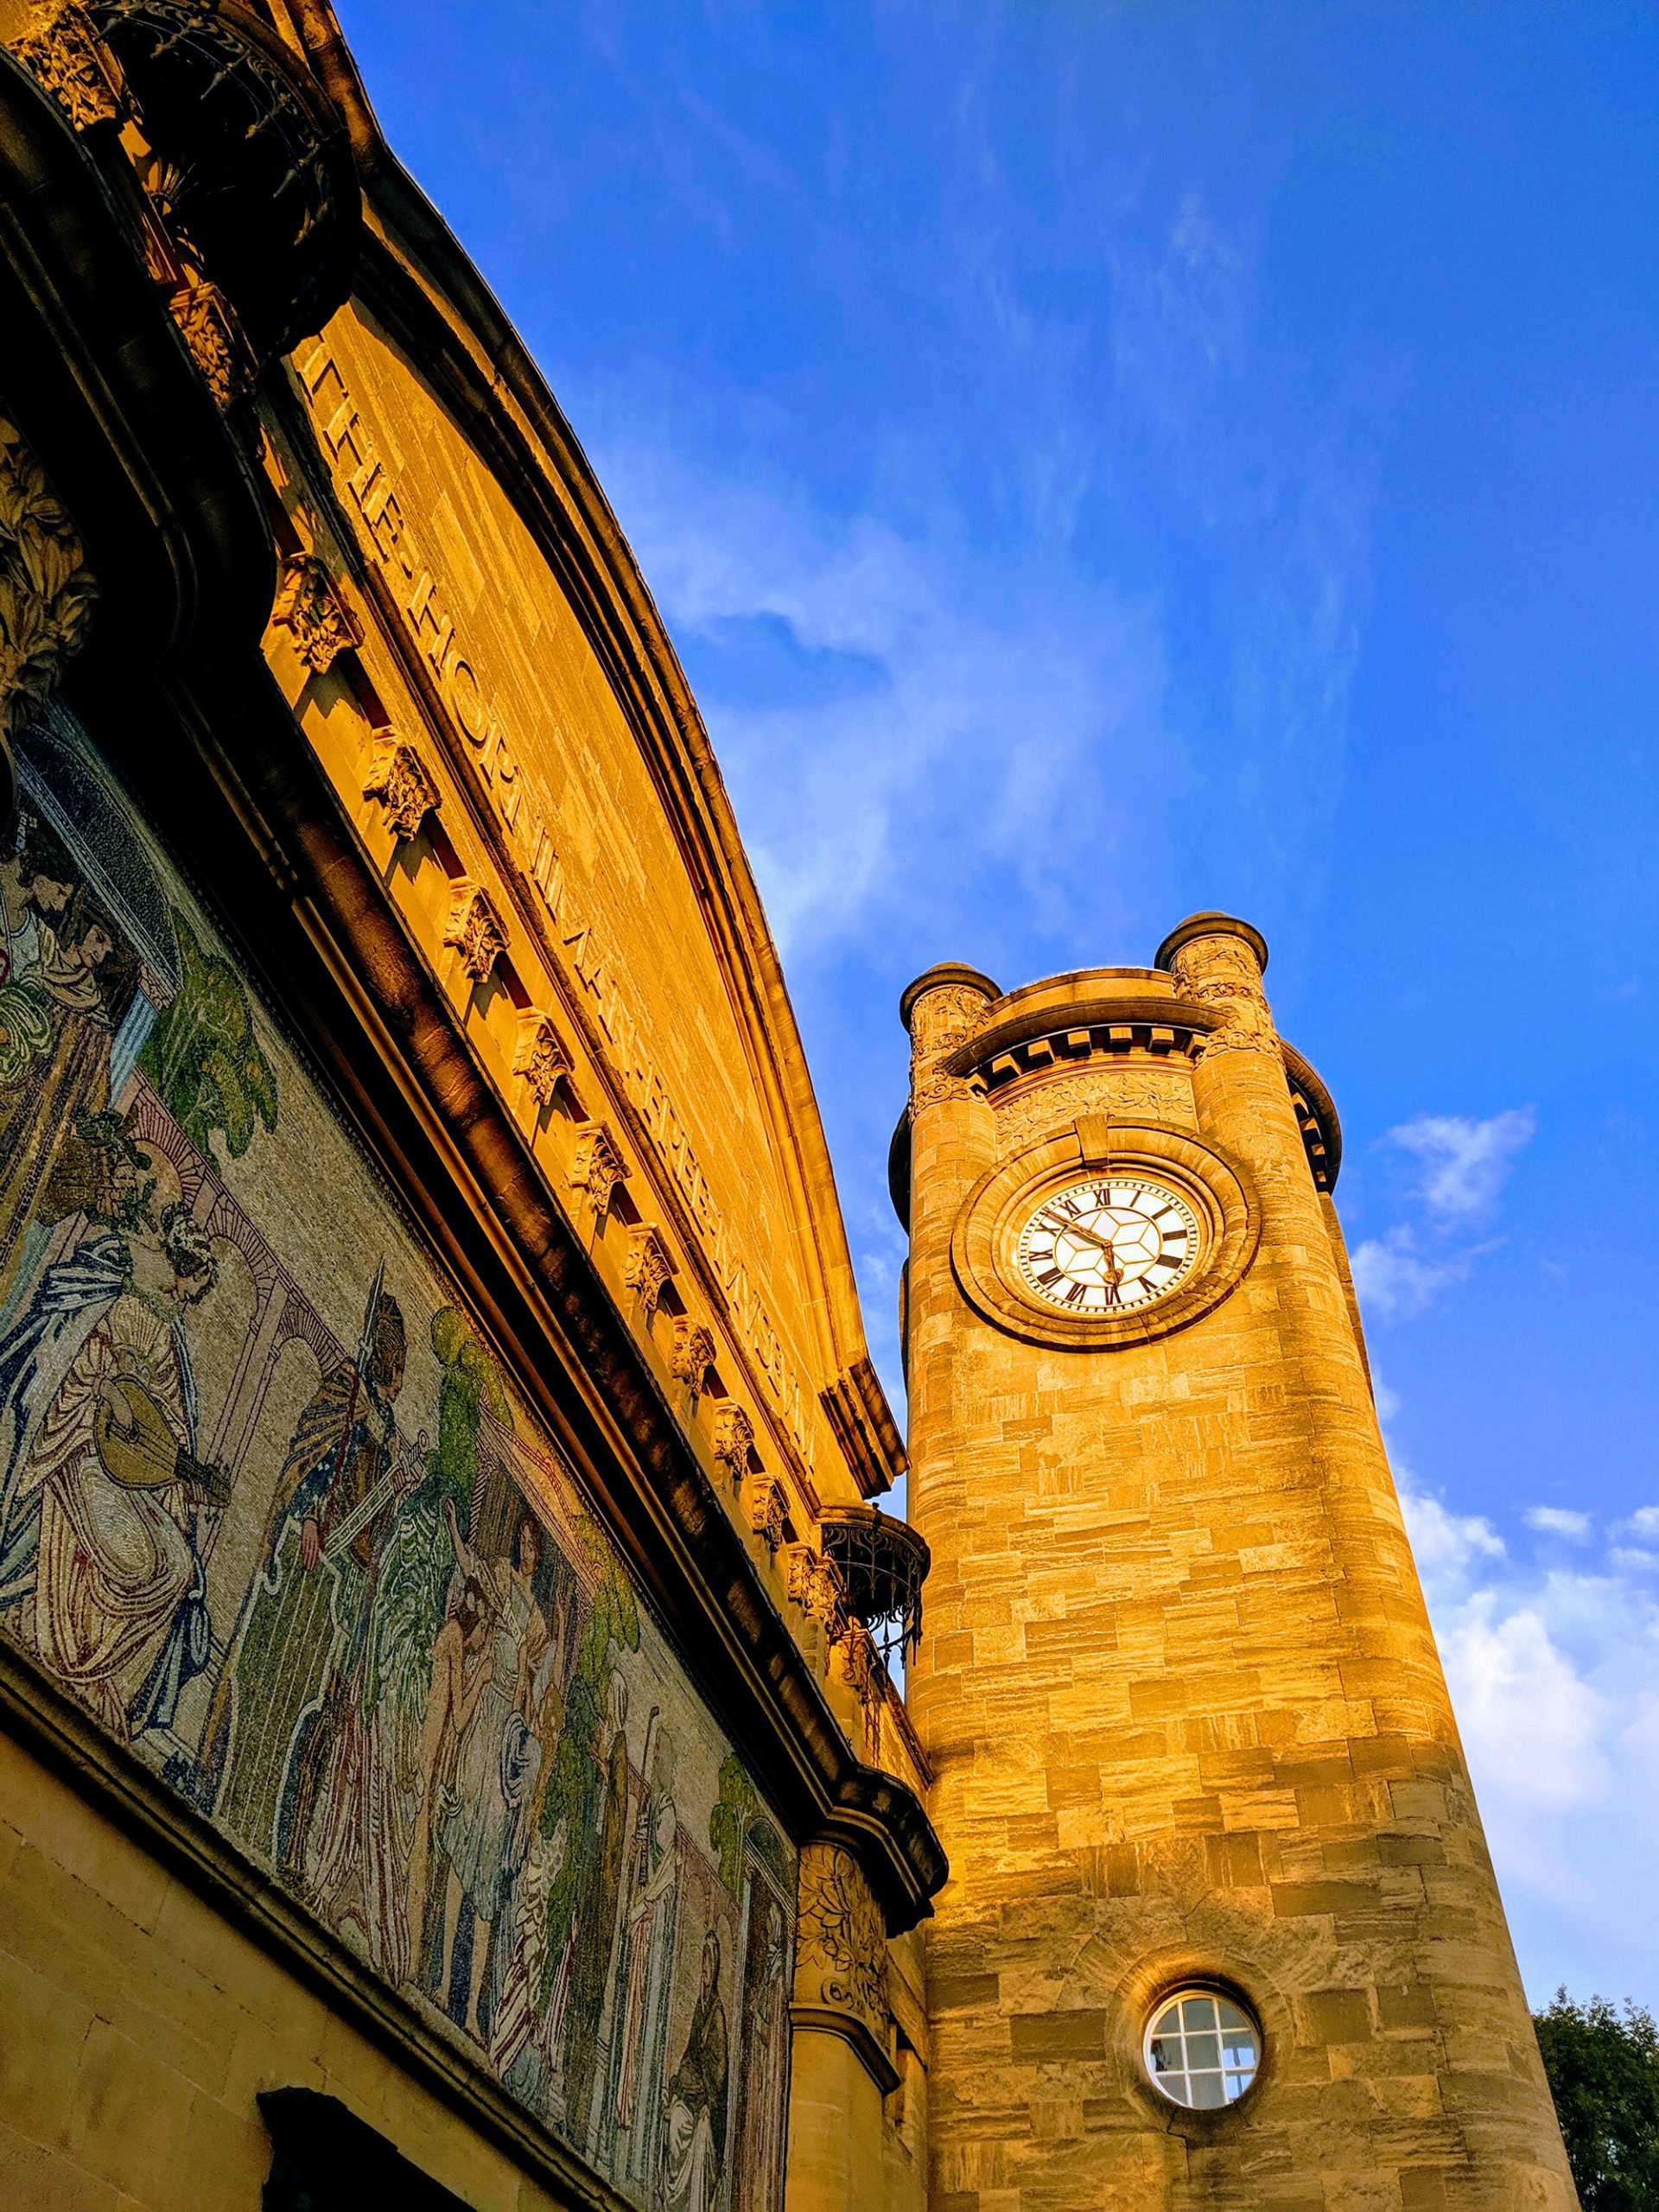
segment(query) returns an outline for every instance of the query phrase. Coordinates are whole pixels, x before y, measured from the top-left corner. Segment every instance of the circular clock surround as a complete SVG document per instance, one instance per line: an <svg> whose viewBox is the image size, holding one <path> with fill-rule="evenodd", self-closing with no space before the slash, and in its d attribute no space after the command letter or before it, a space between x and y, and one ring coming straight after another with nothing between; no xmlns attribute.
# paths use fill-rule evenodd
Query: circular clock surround
<svg viewBox="0 0 1659 2212"><path fill-rule="evenodd" d="M964 1294L986 1319L1027 1340L1080 1351L1146 1342L1192 1322L1224 1298L1244 1273L1257 1242L1258 1212L1241 1168L1198 1141L1156 1126L1112 1123L1104 1156L1088 1157L1076 1128L1021 1150L981 1179L958 1215L952 1239L952 1265Z"/></svg>

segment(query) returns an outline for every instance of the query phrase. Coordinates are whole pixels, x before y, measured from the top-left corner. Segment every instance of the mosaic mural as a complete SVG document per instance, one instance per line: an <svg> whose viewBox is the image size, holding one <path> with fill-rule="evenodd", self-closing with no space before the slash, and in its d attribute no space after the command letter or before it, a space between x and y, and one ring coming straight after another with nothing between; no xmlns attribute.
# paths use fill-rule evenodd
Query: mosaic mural
<svg viewBox="0 0 1659 2212"><path fill-rule="evenodd" d="M61 716L24 747L20 823L0 892L0 1628L391 1982L446 2019L507 2088L639 2206L659 2212L772 2212L782 2200L794 1857L684 1676L557 1453L106 771Z"/></svg>

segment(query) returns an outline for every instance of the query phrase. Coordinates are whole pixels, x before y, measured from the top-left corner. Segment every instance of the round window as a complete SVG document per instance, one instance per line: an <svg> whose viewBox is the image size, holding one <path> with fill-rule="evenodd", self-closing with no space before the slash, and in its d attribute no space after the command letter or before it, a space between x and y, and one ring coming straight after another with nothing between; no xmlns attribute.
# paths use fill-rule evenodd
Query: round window
<svg viewBox="0 0 1659 2212"><path fill-rule="evenodd" d="M1163 1999L1154 2012L1146 2036L1145 2063L1154 2086L1173 2102L1194 2109L1217 2108L1237 2100L1252 2085L1260 2064L1261 2040L1258 2027L1239 2005L1217 1991L1190 1987Z"/></svg>

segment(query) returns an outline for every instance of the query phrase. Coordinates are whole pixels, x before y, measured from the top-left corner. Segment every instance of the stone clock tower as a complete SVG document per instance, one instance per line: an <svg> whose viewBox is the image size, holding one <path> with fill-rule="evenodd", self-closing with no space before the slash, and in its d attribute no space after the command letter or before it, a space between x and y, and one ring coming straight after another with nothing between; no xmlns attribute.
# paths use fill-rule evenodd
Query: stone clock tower
<svg viewBox="0 0 1659 2212"><path fill-rule="evenodd" d="M902 1010L912 1039L906 1332L912 1517L932 1549L928 1634L911 1675L912 1709L936 1777L931 1808L953 1870L928 1933L934 2212L1154 2212L1205 2205L1253 2212L1549 2212L1575 2201L1440 1664L1380 1439L1344 1243L1331 1198L1340 1142L1335 1111L1312 1068L1277 1035L1262 986L1267 947L1246 923L1204 913L1166 938L1154 968L1083 970L1004 994L971 969L935 967L907 989Z"/></svg>

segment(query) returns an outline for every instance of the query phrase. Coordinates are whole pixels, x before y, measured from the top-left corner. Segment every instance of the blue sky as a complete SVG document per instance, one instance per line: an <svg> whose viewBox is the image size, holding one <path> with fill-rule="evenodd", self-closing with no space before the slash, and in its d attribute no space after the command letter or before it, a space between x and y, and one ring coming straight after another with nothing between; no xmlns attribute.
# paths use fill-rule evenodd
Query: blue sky
<svg viewBox="0 0 1659 2212"><path fill-rule="evenodd" d="M1361 1280L1387 1427L1529 1986L1659 2000L1659 1916L1650 1872L1659 1811L1659 1171L1654 1163L1659 601L1659 15L1643 5L1060 4L511 4L511 0L344 0L341 11L391 138L503 296L594 460L699 692L782 946L830 1134L877 1357L897 1395L892 1315L901 1244L882 1174L906 1074L898 990L935 958L970 959L1010 986L1072 965L1147 961L1164 931L1195 907L1231 907L1267 931L1277 1017L1333 1088L1347 1133L1340 1201Z"/></svg>

